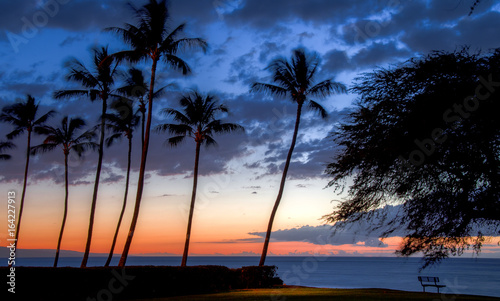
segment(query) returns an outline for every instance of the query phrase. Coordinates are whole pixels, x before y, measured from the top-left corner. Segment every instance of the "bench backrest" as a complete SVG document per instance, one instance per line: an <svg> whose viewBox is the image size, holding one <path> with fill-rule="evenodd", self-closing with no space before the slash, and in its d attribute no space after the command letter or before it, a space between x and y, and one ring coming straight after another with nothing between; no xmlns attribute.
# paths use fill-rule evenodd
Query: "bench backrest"
<svg viewBox="0 0 500 301"><path fill-rule="evenodd" d="M418 276L418 280L422 283L423 282L431 282L438 283L439 281L439 277L434 277L422 276Z"/></svg>

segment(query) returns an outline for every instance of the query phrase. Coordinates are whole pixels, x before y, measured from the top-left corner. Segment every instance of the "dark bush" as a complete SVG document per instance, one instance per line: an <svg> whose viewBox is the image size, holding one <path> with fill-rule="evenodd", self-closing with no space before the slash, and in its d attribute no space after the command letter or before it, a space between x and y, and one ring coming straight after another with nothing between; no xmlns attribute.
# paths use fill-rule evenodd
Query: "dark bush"
<svg viewBox="0 0 500 301"><path fill-rule="evenodd" d="M256 267L245 267L233 270L223 266L197 266L187 267L157 266L131 266L124 269L113 267L106 268L102 267L84 268L17 267L15 272L16 276L16 294L7 293L7 284L3 284L2 295L7 294L7 300L27 300L36 294L36 300L120 300L146 298L153 298L225 291L232 289L270 287L277 284L282 284L281 279L277 278L274 266ZM0 274L8 275L8 268L0 267Z"/></svg>
<svg viewBox="0 0 500 301"><path fill-rule="evenodd" d="M257 266L247 266L237 270L241 273L239 278L240 282L240 287L245 288L260 288L271 287L275 285L282 285L283 281L277 277L276 271L277 267L275 266L265 266L261 267Z"/></svg>

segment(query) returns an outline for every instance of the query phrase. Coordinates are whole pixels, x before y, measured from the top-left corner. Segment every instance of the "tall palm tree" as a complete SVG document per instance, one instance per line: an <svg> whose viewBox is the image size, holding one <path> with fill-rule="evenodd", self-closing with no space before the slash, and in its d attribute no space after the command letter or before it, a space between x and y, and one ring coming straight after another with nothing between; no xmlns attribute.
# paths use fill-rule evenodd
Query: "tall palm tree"
<svg viewBox="0 0 500 301"><path fill-rule="evenodd" d="M62 239L66 222L68 209L68 199L69 195L68 190L68 157L71 151L75 152L79 157L86 149L95 149L98 145L91 141L96 135L94 131L87 131L76 137L77 132L83 128L86 124L84 120L79 118L69 118L66 116L62 119L60 128L48 126L40 127L39 133L47 135L47 136L41 145L36 146L31 149L33 155L40 153L51 151L60 146L64 155L65 179L65 193L63 218L59 235L54 263L53 267L57 267Z"/></svg>
<svg viewBox="0 0 500 301"><path fill-rule="evenodd" d="M27 133L27 140L26 159L23 186L19 209L19 215L17 220L16 233L15 237L18 247L19 245L19 235L21 228L22 215L24 207L24 203L26 191L30 157L31 141L31 137L33 132L37 133L41 126L43 126L48 119L55 114L55 111L51 110L40 117L37 116L39 108L39 103L37 104L34 97L27 95L26 101L15 103L15 104L4 107L0 116L0 121L3 122L9 123L14 126L14 130L6 135L9 140L14 138L22 134L26 131Z"/></svg>
<svg viewBox="0 0 500 301"><path fill-rule="evenodd" d="M251 88L251 92L264 92L272 95L289 97L291 101L297 104L297 109L295 125L292 140L285 163L279 190L271 215L268 226L260 261L259 266L263 266L266 258L274 218L281 200L288 170L295 145L297 137L303 105L307 103L309 108L318 112L322 118L327 118L327 111L319 104L311 98L323 98L334 93L345 93L346 89L344 85L329 79L316 83L315 78L320 62L320 57L315 53L307 53L305 49L299 48L294 50L290 61L283 57L273 60L267 68L272 72L274 84L264 83L254 83Z"/></svg>
<svg viewBox="0 0 500 301"><path fill-rule="evenodd" d="M127 167L124 198L122 207L108 257L105 266L109 266L112 259L115 246L123 217L126 207L128 193L130 173L131 164L132 144L133 132L139 122L140 117L133 112L133 101L123 98L112 103L111 107L116 113L107 115L106 118L108 121L107 127L111 129L113 133L106 141L108 147L112 144L114 140L126 137L128 141L128 146Z"/></svg>
<svg viewBox="0 0 500 301"><path fill-rule="evenodd" d="M11 143L13 142L5 141L0 141L0 157L0 161L3 160L10 160L12 155L6 154L1 153L2 152L7 149L10 149L15 148L15 144Z"/></svg>
<svg viewBox="0 0 500 301"><path fill-rule="evenodd" d="M184 111L182 112L169 108L162 111L167 116L171 115L178 124L163 124L156 127L157 131L167 131L177 136L169 138L168 143L172 146L176 146L183 141L187 137L193 138L196 144L193 187L185 244L181 266L186 266L190 239L191 229L196 197L200 151L202 145L208 146L217 144L213 138L213 134L222 133L226 133L245 130L239 125L231 123L222 123L221 119L216 119L216 113L221 112L228 113L227 107L223 105L219 105L215 96L211 95L202 95L196 92L192 92L180 98L179 102Z"/></svg>
<svg viewBox="0 0 500 301"><path fill-rule="evenodd" d="M79 60L73 59L67 63L68 72L67 80L80 84L83 89L69 90L63 90L55 92L55 98L71 98L81 96L88 96L92 102L99 98L102 102L102 108L101 117L99 144L98 149L98 161L91 207L86 245L81 267L86 267L90 251L98 192L100 176L102 167L104 142L105 140L105 118L107 110L107 102L110 97L115 96L113 88L117 71L118 62L113 57L109 55L107 47L97 47L92 50L93 58L93 65L91 71Z"/></svg>
<svg viewBox="0 0 500 301"><path fill-rule="evenodd" d="M126 24L124 28L108 28L107 30L115 32L122 37L124 41L132 47L132 50L122 52L115 54L116 57L122 59L126 58L131 61L138 61L151 59L152 63L151 68L151 78L149 83L147 119L144 137L144 145L142 150L137 192L135 206L130 228L122 255L119 264L122 268L125 265L138 219L144 184L145 169L148 151L152 118L153 104L153 100L157 66L161 59L170 67L181 71L184 75L190 72L188 64L177 55L180 50L191 47L200 47L205 50L206 48L206 42L199 38L188 38L182 37L186 25L182 24L171 31L168 25L171 19L167 5L166 0L149 0L149 2L140 8L131 7L139 21L137 26Z"/></svg>

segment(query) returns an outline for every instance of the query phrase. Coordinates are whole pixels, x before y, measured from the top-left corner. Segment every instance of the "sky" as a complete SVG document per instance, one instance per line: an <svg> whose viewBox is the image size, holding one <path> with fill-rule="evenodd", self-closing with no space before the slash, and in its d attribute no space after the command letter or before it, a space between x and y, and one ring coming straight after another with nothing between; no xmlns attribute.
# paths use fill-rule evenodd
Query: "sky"
<svg viewBox="0 0 500 301"><path fill-rule="evenodd" d="M381 68L387 68L435 50L453 51L467 44L472 51L500 48L500 0L482 0L469 17L472 0L354 0L350 1L302 0L171 0L170 7L172 28L185 21L187 37L203 37L209 45L207 52L187 51L179 54L192 68L192 75L183 76L161 64L157 72L157 88L174 82L177 86L154 103L153 126L169 121L159 113L162 108L176 108L179 93L193 89L214 95L231 110L222 120L243 125L246 132L216 136L218 146L201 150L198 194L191 238L190 254L218 255L260 255L269 216L275 200L285 159L292 137L296 108L289 100L248 92L253 82L270 82L270 74L265 68L275 57L290 57L292 49L302 47L318 53L323 59L317 80L332 79L351 88L359 75ZM101 103L82 98L67 100L53 100L53 91L77 87L65 80L65 62L74 57L90 66L90 48L107 44L111 53L129 48L117 37L102 29L136 22L126 1L108 0L0 0L0 106L9 105L31 94L39 101L41 114L53 109L59 112L48 124L55 125L66 115L84 118L89 125L97 124ZM334 159L337 148L330 134L351 108L356 95L347 93L316 100L329 112L329 119L323 120L311 112L304 113L282 201L275 220L269 251L271 255L306 255L315 253L333 255L391 256L399 245L401 233L381 241L377 234L361 231L362 226L331 237L331 226L325 226L321 217L332 212L336 202L344 197L327 187L330 178L324 174L325 166ZM146 170L146 182L138 224L130 254L178 255L182 253L192 186L195 146L193 141L188 141L176 148L165 146L166 134L153 133ZM55 249L63 212L64 186L63 152L58 149L53 152L32 157L19 247L29 249ZM108 253L123 199L126 163L126 140L105 149L91 253ZM97 158L96 153L87 153L81 158L71 155L69 166L70 187L68 220L61 249L84 251ZM25 160L26 136L22 135L13 141L17 146L10 161L0 162L0 190L6 199L8 191L15 191L20 200ZM128 205L116 250L120 252L130 223L137 185L140 140L135 134L131 182ZM481 255L500 257L496 244L486 244ZM0 226L0 246L6 246L7 226ZM7 225L7 207L0 206L0 224ZM1 141L12 128L0 123ZM149 77L149 64L137 65ZM41 143L42 137L34 136L32 146ZM145 1L133 1L138 8ZM123 65L124 72L131 66Z"/></svg>

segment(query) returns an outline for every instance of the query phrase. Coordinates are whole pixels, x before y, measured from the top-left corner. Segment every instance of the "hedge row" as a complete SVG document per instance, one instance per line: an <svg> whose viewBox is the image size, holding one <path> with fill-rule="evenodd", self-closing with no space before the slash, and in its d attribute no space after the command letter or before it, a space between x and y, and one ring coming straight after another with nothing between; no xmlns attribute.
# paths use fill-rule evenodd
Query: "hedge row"
<svg viewBox="0 0 500 301"><path fill-rule="evenodd" d="M131 299L163 297L216 292L242 288L262 288L282 284L281 280L276 275L274 266L258 267L254 266L232 269L222 266L196 266L190 267L154 266L135 266L122 269L114 267L106 268L102 267L84 268L17 267L15 271L15 295L7 291L12 286L3 284L2 295L7 294L9 300L21 299L26 300L35 300L32 296L36 296L36 300L123 300ZM0 271L1 275L10 275L7 267L1 267Z"/></svg>

